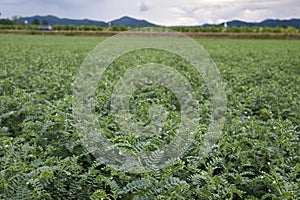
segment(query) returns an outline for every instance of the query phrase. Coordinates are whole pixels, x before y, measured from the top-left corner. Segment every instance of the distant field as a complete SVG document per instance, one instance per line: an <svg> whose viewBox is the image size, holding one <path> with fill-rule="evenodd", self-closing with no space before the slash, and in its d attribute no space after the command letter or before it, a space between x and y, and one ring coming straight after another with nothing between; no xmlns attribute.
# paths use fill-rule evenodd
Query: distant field
<svg viewBox="0 0 300 200"><path fill-rule="evenodd" d="M295 33L286 33L280 32L278 33L270 32L254 33L244 32L182 32L192 38L214 38L237 39L300 39L300 34L299 32ZM13 30L0 30L0 34L17 34L40 35L47 35L70 36L94 36L107 37L115 35L121 32L119 31L90 31L62 30L49 31L29 30L17 30L11 29Z"/></svg>
<svg viewBox="0 0 300 200"><path fill-rule="evenodd" d="M84 149L74 125L72 113L72 83L81 64L90 51L106 37L76 37L29 35L16 35L0 34L0 199L153 199L300 199L300 68L300 40L196 39L207 51L216 64L226 85L227 109L225 126L217 147L202 159L197 159L197 144L193 145L182 158L174 161L174 165L155 172L139 174L133 174L117 171L100 163L88 152ZM134 151L135 138L130 138L127 134L115 136L116 128L108 126L114 125L107 109L108 115L98 120L110 137L116 142L127 143L127 151ZM153 59L159 62L181 63L186 70L189 66L175 59L171 60L165 55L158 55ZM167 96L163 96L163 89L154 87L157 99L161 99L167 106L176 99L164 100ZM110 97L100 95L99 91L99 110L104 108ZM165 144L171 138L167 136L154 141L152 146ZM199 143L207 128L207 124L203 124L198 128ZM132 64L130 59L120 58L119 65L127 66ZM147 117L143 108L138 107L139 118L143 119ZM143 90L137 99L148 95L149 90ZM176 108L170 121L176 123ZM133 54L135 59L144 57L140 54ZM199 96L206 94L199 87ZM200 77L191 77L192 81Z"/></svg>

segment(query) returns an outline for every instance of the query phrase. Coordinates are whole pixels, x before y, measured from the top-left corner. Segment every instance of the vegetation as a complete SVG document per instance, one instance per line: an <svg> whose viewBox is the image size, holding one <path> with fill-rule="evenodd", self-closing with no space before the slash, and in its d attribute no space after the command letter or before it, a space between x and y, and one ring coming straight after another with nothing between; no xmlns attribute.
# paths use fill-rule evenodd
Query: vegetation
<svg viewBox="0 0 300 200"><path fill-rule="evenodd" d="M34 25L40 25L40 24L39 20L35 18L32 23Z"/></svg>
<svg viewBox="0 0 300 200"><path fill-rule="evenodd" d="M168 29L180 32L201 33L260 33L276 33L295 34L299 34L300 30L296 28L288 26L278 26L274 28L268 27L252 26L254 27L244 26L239 27L235 26L230 27L218 26L206 26L208 27L200 26L179 26L177 27L168 27ZM132 29L132 27L124 26L88 26L86 25L82 26L70 25L54 25L54 30L63 31L126 31ZM0 30L37 30L39 26L37 25L48 25L48 22L44 19L41 23L36 17L30 25L26 25L16 21L19 20L0 19Z"/></svg>
<svg viewBox="0 0 300 200"><path fill-rule="evenodd" d="M246 26L236 27L238 26L226 27L226 28L222 26L209 26L205 27L201 26L194 26L190 27L186 26L188 27L170 27L170 29L181 32L213 32L217 33L221 32L238 33L300 33L299 29L292 27L287 27L279 26L274 28L268 27L253 26L253 27Z"/></svg>
<svg viewBox="0 0 300 200"><path fill-rule="evenodd" d="M48 25L49 24L47 20L44 19L44 21L43 19L41 24L44 25Z"/></svg>
<svg viewBox="0 0 300 200"><path fill-rule="evenodd" d="M13 25L14 23L12 20L8 19L0 19L0 24L3 25Z"/></svg>
<svg viewBox="0 0 300 200"><path fill-rule="evenodd" d="M205 39L197 40L208 51L218 67L225 82L228 101L226 120L223 134L215 148L202 159L198 159L197 150L201 144L201 136L208 128L204 122L199 128L197 143L193 144L183 157L174 161L173 165L151 173L134 174L118 171L103 164L94 158L81 144L79 135L74 126L72 111L72 84L79 68L89 51L105 38L95 37L74 37L15 35L0 35L1 44L0 49L0 193L0 199L291 199L300 199L300 157L299 153L300 143L300 75L300 40L239 40ZM189 70L189 65L178 58L165 53L146 51L141 53L136 52L123 56L112 65L106 76L113 82L121 72L116 67L127 68L136 64L133 60L140 62L147 62L143 53L152 55L152 61L171 64L175 67ZM109 113L107 90L102 90L104 82L99 82L98 99L98 109L108 113L98 120L109 136L117 142L133 144L134 140L127 135L116 135L117 130ZM167 105L177 100L171 95L165 95L164 88L154 86L141 89L131 101L140 100L147 103L147 98L162 99L162 103ZM197 74L187 73L196 87L202 81ZM142 107L137 104L137 116L144 120L148 120ZM199 88L199 97L206 94L205 88ZM176 108L170 120L176 122ZM149 96L149 89L154 89L154 96ZM132 152L132 146L128 145L128 150ZM206 113L204 105L201 109Z"/></svg>

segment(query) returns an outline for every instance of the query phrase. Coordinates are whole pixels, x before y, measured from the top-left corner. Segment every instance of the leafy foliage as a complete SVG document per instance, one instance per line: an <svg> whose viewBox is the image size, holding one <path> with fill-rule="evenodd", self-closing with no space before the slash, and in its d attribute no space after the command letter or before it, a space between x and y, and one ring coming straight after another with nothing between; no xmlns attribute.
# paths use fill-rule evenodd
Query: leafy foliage
<svg viewBox="0 0 300 200"><path fill-rule="evenodd" d="M1 35L0 75L0 199L7 199L300 199L300 160L299 149L300 129L299 125L300 117L300 78L299 41L273 40L198 40L209 52L216 63L227 86L228 106L226 122L223 133L216 147L203 159L198 159L197 150L201 144L201 134L208 130L204 122L199 128L198 138L182 158L173 160L172 165L150 173L132 174L114 170L93 157L90 151L84 148L76 131L72 115L72 84L78 68L89 51L104 38ZM138 151L142 148L155 149L157 145L162 145L161 140L137 141L127 135L116 135L117 128L111 118L106 116L99 119L108 135L117 142L130 144L129 148L133 151ZM136 115L147 123L147 118L143 109L149 107L148 97L161 98L161 92L166 93L169 100L164 100L163 104L171 104L172 95L163 88L154 85L137 91L134 98L146 106L136 105ZM107 98L107 93L101 94L101 81L98 92L99 108L104 114ZM177 121L176 107L169 107L175 117L170 120L170 126ZM205 88L201 88L199 98L205 94ZM170 61L164 60L162 62L171 62L177 59L173 56ZM111 70L106 77L114 79L110 75ZM151 90L157 92L152 96Z"/></svg>

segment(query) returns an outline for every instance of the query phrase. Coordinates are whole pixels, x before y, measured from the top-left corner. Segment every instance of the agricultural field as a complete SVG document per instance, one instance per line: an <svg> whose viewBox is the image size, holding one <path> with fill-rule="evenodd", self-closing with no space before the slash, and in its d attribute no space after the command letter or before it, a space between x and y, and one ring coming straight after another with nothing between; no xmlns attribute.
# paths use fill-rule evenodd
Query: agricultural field
<svg viewBox="0 0 300 200"><path fill-rule="evenodd" d="M139 173L131 173L117 170L100 162L93 155L82 143L74 121L72 102L73 94L73 85L77 72L88 54L95 46L107 38L101 37L49 36L34 35L4 35L0 36L0 199L159 199L286 199L293 200L300 199L300 55L300 40L196 39L204 47L214 61L226 86L227 105L226 118L222 134L214 148L199 160L198 151L201 145L201 135L207 131L207 119L203 117L197 136L200 141L195 141L182 157L173 161L171 165L155 171ZM99 115L99 124L105 131L106 136L116 143L127 144L120 147L132 153L137 149L137 139L129 134L122 134L110 114L110 108L107 104L111 90L116 81L128 67L149 62L158 62L173 66L187 76L196 92L196 96L204 102L210 97L200 75L189 71L189 65L175 56L171 56L164 52L154 52L149 49L120 57L111 67L106 74L106 81L99 81L97 92L97 111ZM155 85L151 85L140 89L130 101L137 119L146 123L149 119L147 108L151 107L151 102L157 102L165 105L169 110L168 124L166 128L171 134L164 134L160 137L154 136L147 140L147 145L139 148L156 149L170 142L174 136L172 130L178 128L179 121L178 104L174 95L165 88ZM200 114L205 117L210 111L204 104ZM141 63L132 63L130 55ZM153 60L144 60L146 55Z"/></svg>

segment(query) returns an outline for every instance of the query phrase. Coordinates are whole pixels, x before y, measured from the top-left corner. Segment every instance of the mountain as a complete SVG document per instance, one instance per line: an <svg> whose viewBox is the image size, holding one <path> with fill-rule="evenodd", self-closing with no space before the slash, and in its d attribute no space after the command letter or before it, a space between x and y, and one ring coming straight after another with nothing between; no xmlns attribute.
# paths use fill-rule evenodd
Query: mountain
<svg viewBox="0 0 300 200"><path fill-rule="evenodd" d="M49 25L74 25L78 26L82 25L97 26L105 26L109 25L107 23L102 21L98 21L86 19L80 20L64 18L59 18L55 16L50 15L46 16L40 16L36 15L38 16L28 17L23 17L22 19L23 21L27 20L30 25L32 23L34 19L38 19L41 24L43 20L45 20L47 21Z"/></svg>
<svg viewBox="0 0 300 200"><path fill-rule="evenodd" d="M285 20L281 20L275 19L277 20L269 19L264 21L263 21L259 24L262 26L267 26L271 27L282 26L288 27L289 26L294 27L300 29L300 19L295 19Z"/></svg>
<svg viewBox="0 0 300 200"><path fill-rule="evenodd" d="M111 25L114 26L121 26L138 27L136 26L145 27L149 27L156 26L156 25L145 20L139 20L126 16L122 17L122 18L111 21Z"/></svg>
<svg viewBox="0 0 300 200"><path fill-rule="evenodd" d="M81 20L77 19L59 18L55 16L50 15L46 16L37 16L30 17L22 17L23 23L26 19L30 25L34 19L38 19L40 23L45 19L49 25L74 25L78 26L82 25L95 26L106 26L110 25L117 26L124 26L135 27L139 26L141 27L145 27L158 26L145 20L141 20L125 16L121 18L108 22L100 21L85 19ZM300 19L278 20L280 19L268 19L261 22L247 22L238 20L228 21L227 24L228 27L236 26L238 27L245 26L254 27L252 26L267 27L274 27L281 26L286 27L291 26L300 29ZM219 24L205 24L201 26L205 27L210 26L224 26L224 22Z"/></svg>
<svg viewBox="0 0 300 200"><path fill-rule="evenodd" d="M273 28L278 26L289 27L289 26L294 27L298 29L300 29L300 19L278 20L280 19L268 19L261 22L247 22L236 20L226 22L228 27L236 26L238 27L245 26L254 27L252 26L267 27L273 27ZM224 23L220 23L222 24L206 24L202 25L205 27L210 26L224 26Z"/></svg>
<svg viewBox="0 0 300 200"><path fill-rule="evenodd" d="M34 20L34 19L38 19L41 24L43 20L47 21L49 25L74 25L78 26L82 25L95 26L108 26L111 22L111 25L116 26L123 26L136 27L138 26L143 27L147 27L156 26L156 25L145 20L140 20L136 19L126 16L119 19L114 20L110 22L97 21L93 20L86 19L80 20L64 18L59 18L55 16L50 15L46 16L40 16L36 15L38 16L28 17L23 17L22 19L23 21L27 20L30 25Z"/></svg>

